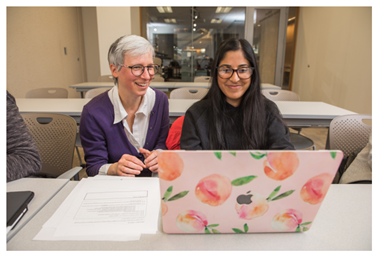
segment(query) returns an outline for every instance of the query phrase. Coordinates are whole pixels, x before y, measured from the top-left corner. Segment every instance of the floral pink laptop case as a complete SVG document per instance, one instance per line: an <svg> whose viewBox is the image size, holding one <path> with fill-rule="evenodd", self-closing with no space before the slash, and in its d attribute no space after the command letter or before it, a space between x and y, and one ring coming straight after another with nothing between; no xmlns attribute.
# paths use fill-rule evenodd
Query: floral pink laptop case
<svg viewBox="0 0 390 270"><path fill-rule="evenodd" d="M333 180L343 156L341 151L325 151L162 151L158 156L163 229L165 233L183 234L194 233L248 233L271 232L303 232L309 230Z"/></svg>

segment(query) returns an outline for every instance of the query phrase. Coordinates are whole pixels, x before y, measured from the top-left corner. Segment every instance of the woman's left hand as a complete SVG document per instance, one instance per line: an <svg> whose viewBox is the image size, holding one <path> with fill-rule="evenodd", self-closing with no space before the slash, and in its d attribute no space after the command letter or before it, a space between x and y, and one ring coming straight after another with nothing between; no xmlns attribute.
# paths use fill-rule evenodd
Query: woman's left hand
<svg viewBox="0 0 390 270"><path fill-rule="evenodd" d="M150 171L154 173L158 172L158 168L157 158L158 152L159 151L155 150L151 152L148 150L143 148L139 148L139 152L143 154L145 159L144 164L145 162L146 167L149 168Z"/></svg>

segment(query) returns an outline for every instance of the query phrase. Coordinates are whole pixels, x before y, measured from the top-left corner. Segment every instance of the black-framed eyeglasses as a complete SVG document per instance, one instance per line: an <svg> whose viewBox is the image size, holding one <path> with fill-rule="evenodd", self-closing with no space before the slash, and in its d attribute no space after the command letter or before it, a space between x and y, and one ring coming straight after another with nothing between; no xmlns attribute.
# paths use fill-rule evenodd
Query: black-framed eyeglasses
<svg viewBox="0 0 390 270"><path fill-rule="evenodd" d="M249 79L252 75L255 68L253 67L243 67L236 69L232 69L231 67L227 66L219 66L221 67L217 67L218 76L224 79L229 79L233 76L234 72L236 72L239 78L242 79Z"/></svg>
<svg viewBox="0 0 390 270"><path fill-rule="evenodd" d="M121 64L120 65L120 66L125 67L131 69L132 74L135 76L140 76L144 73L145 67L150 75L154 75L158 72L159 68L159 65L156 64L147 66L139 65L129 66Z"/></svg>

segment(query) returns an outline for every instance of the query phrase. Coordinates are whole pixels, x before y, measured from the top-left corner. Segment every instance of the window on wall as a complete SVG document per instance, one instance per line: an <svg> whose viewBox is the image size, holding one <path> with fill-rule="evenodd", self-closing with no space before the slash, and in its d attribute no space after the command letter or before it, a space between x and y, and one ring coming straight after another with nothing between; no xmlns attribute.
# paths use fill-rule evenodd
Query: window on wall
<svg viewBox="0 0 390 270"><path fill-rule="evenodd" d="M218 47L225 39L232 38L244 38L245 12L245 7L141 7L141 14L142 36L148 39L154 47L156 52L157 62L161 59L162 75L166 81L193 81L196 76L209 76L212 61Z"/></svg>

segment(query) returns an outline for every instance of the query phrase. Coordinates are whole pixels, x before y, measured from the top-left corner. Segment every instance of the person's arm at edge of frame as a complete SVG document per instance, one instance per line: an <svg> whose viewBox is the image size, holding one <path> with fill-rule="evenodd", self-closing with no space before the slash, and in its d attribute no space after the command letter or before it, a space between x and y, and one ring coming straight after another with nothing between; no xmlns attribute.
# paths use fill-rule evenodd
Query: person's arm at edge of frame
<svg viewBox="0 0 390 270"><path fill-rule="evenodd" d="M37 173L41 170L42 162L37 146L24 121L19 112L17 105L13 96L7 91L7 182L9 182L21 178L30 176Z"/></svg>

